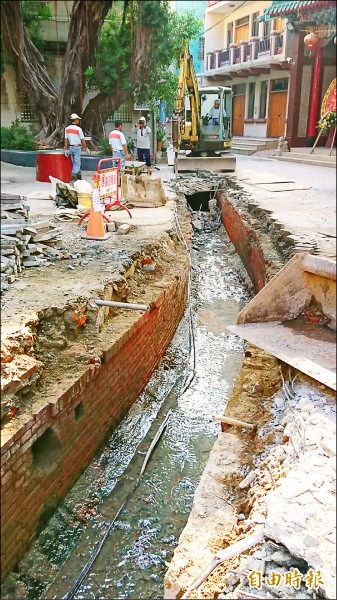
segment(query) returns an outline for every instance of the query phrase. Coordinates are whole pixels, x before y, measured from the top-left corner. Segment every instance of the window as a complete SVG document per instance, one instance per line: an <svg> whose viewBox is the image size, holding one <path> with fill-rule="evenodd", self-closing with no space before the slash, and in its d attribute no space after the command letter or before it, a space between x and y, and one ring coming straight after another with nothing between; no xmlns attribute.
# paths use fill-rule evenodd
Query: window
<svg viewBox="0 0 337 600"><path fill-rule="evenodd" d="M255 12L257 13L253 13L252 18L252 31L251 35L257 37L259 32L259 21L258 23L259 12Z"/></svg>
<svg viewBox="0 0 337 600"><path fill-rule="evenodd" d="M39 120L38 117L33 114L29 100L28 96L25 91L24 94L24 101L23 112L21 112L20 118L21 122L35 122Z"/></svg>
<svg viewBox="0 0 337 600"><path fill-rule="evenodd" d="M233 23L229 23L227 27L227 48L232 42L233 44Z"/></svg>
<svg viewBox="0 0 337 600"><path fill-rule="evenodd" d="M253 119L254 117L254 113L255 93L255 82L250 82L249 85L248 107L248 119Z"/></svg>
<svg viewBox="0 0 337 600"><path fill-rule="evenodd" d="M240 84L238 84L233 86L233 94L236 95L245 95L246 91L246 84L244 83Z"/></svg>
<svg viewBox="0 0 337 600"><path fill-rule="evenodd" d="M132 122L133 100L132 98L122 104L113 114L113 115L108 118L108 121L112 121L119 120L123 121L125 123L130 122L128 123Z"/></svg>
<svg viewBox="0 0 337 600"><path fill-rule="evenodd" d="M272 92L287 91L288 89L288 78L284 78L280 79L276 79L271 81L271 90Z"/></svg>
<svg viewBox="0 0 337 600"><path fill-rule="evenodd" d="M264 22L264 37L268 37L269 36L271 31L271 27L272 21L270 20Z"/></svg>
<svg viewBox="0 0 337 600"><path fill-rule="evenodd" d="M204 60L205 41L205 38L201 37L203 38L199 38L198 53L198 60L202 61L203 60Z"/></svg>
<svg viewBox="0 0 337 600"><path fill-rule="evenodd" d="M248 41L249 37L249 16L247 16L236 21L235 26L235 43L238 44L242 41Z"/></svg>
<svg viewBox="0 0 337 600"><path fill-rule="evenodd" d="M259 118L262 119L266 118L267 99L268 93L268 81L263 81L261 82L260 103L259 114Z"/></svg>
<svg viewBox="0 0 337 600"><path fill-rule="evenodd" d="M247 17L244 17L236 21L236 27L240 27L241 26L249 23L249 16L245 16Z"/></svg>

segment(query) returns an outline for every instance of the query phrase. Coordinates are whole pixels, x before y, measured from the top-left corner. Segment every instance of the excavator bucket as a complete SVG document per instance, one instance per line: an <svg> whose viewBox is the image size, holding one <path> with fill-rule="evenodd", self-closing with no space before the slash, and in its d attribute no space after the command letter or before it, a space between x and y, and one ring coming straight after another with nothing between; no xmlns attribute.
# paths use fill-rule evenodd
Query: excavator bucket
<svg viewBox="0 0 337 600"><path fill-rule="evenodd" d="M314 256L308 253L298 253L280 270L237 316L237 325L228 326L227 329L243 338L328 387L336 390L336 263L325 258Z"/></svg>
<svg viewBox="0 0 337 600"><path fill-rule="evenodd" d="M178 172L194 171L199 170L204 170L216 172L231 172L235 171L236 165L236 156L230 153L219 156L196 156L190 157L183 152L179 152L175 159L175 171Z"/></svg>

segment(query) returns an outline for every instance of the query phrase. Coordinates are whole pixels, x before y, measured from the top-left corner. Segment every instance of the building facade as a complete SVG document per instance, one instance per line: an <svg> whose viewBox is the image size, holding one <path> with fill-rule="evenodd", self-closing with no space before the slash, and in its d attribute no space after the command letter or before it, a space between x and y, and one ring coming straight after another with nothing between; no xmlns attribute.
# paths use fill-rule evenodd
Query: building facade
<svg viewBox="0 0 337 600"><path fill-rule="evenodd" d="M264 12L261 21L266 23L271 19L282 18L288 31L289 47L292 59L291 64L289 88L289 109L287 117L285 135L290 147L313 146L318 133L317 123L320 118L323 99L328 88L336 77L336 0L309 0L295 1L275 0ZM319 141L319 145L326 145L328 135L322 135Z"/></svg>
<svg viewBox="0 0 337 600"><path fill-rule="evenodd" d="M315 126L319 117L319 109L325 92L335 73L336 58L333 40L336 30L335 21L336 5L335 1L313 0L236 1L209 0L205 14L205 79L208 84L228 85L233 89L233 117L232 128L233 136L257 138L286 138L290 147L309 145L315 138ZM309 31L320 32L322 42L315 50L315 56L306 48L304 40ZM310 108L312 94L315 98L315 108ZM321 144L327 141L322 137Z"/></svg>
<svg viewBox="0 0 337 600"><path fill-rule="evenodd" d="M232 130L233 136L245 136L253 138L278 138L285 134L288 105L288 96L290 69L287 31L282 20L278 18L260 23L259 18L272 3L267 1L219 1L209 0L205 15L205 78L208 84L217 84L229 86L233 89L233 107Z"/></svg>

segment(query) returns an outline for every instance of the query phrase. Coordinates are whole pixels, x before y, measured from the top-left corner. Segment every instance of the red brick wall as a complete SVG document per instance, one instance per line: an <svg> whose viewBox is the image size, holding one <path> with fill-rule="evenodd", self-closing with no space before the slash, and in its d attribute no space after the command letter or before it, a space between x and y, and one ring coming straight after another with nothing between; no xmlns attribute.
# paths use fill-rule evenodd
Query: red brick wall
<svg viewBox="0 0 337 600"><path fill-rule="evenodd" d="M1 544L2 552L1 567L2 575L6 575L17 563L36 536L36 531L40 529L90 461L103 441L108 431L116 428L137 398L160 361L184 312L187 287L187 266L181 268L174 281L156 301L154 309L145 313L103 354L101 367L89 369L60 397L50 396L45 406L31 417L27 417L26 423L1 447ZM33 462L32 445L50 426L58 436L62 446L61 455L52 472L45 474L38 470ZM81 401L84 413L76 422L73 410Z"/></svg>
<svg viewBox="0 0 337 600"><path fill-rule="evenodd" d="M258 236L245 222L244 215L238 213L238 212L222 191L217 195L218 205L221 211L222 218L222 222L230 239L239 255L243 263L252 283L256 293L262 289L266 282L266 268L265 259L260 244Z"/></svg>

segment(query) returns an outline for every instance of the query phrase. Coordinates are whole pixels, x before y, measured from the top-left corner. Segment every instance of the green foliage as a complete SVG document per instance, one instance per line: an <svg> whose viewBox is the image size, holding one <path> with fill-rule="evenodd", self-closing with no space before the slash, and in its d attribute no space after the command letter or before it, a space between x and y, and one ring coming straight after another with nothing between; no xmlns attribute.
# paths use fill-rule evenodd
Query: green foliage
<svg viewBox="0 0 337 600"><path fill-rule="evenodd" d="M192 11L179 15L169 9L168 1L147 0L146 2L134 3L133 25L135 30L140 23L152 28L153 41L149 55L149 75L145 75L135 93L136 101L140 103L147 103L154 109L157 100L161 99L172 105L176 94L177 82L176 68L179 64L179 59L184 39L195 39L202 33L203 23ZM131 89L130 77L131 65L131 33L129 3L123 3L124 14L120 9L120 3L114 3L102 28L93 62L85 71L86 91L99 91L114 95L117 85L123 89Z"/></svg>
<svg viewBox="0 0 337 600"><path fill-rule="evenodd" d="M158 126L156 135L157 141L163 141L165 137L165 132L163 128L159 127Z"/></svg>
<svg viewBox="0 0 337 600"><path fill-rule="evenodd" d="M42 39L41 32L43 25L42 21L47 20L53 17L49 4L45 1L25 0L20 0L20 10L23 24L27 31L33 43L45 59L47 54L44 49L44 40ZM1 49L1 73L5 72L5 64L12 65L16 65L16 61L11 54L12 53L6 51L6 44L3 42Z"/></svg>
<svg viewBox="0 0 337 600"><path fill-rule="evenodd" d="M174 12L169 12L168 25L157 30L154 36L154 42L151 73L149 79L137 92L137 102L148 102L152 108L155 106L156 100L160 99L164 101L169 105L173 105L177 90L177 81L178 77L176 71L179 66L179 61L183 43L185 39L191 40L199 37L203 30L203 23L192 10L181 15Z"/></svg>
<svg viewBox="0 0 337 600"><path fill-rule="evenodd" d="M133 154L135 149L135 145L133 140L130 138L128 138L127 145L127 149L129 154Z"/></svg>
<svg viewBox="0 0 337 600"><path fill-rule="evenodd" d="M108 156L111 155L111 146L110 146L108 138L104 137L103 137L99 139L99 144L102 150L101 154L105 156L108 155Z"/></svg>
<svg viewBox="0 0 337 600"><path fill-rule="evenodd" d="M41 35L42 25L42 21L47 20L52 18L52 14L51 9L48 3L44 1L26 0L20 0L20 6L23 23L27 30L33 43L42 54L44 50L44 43Z"/></svg>
<svg viewBox="0 0 337 600"><path fill-rule="evenodd" d="M36 148L34 140L34 133L22 125L19 120L15 120L9 128L1 127L1 149L18 150L35 150Z"/></svg>

